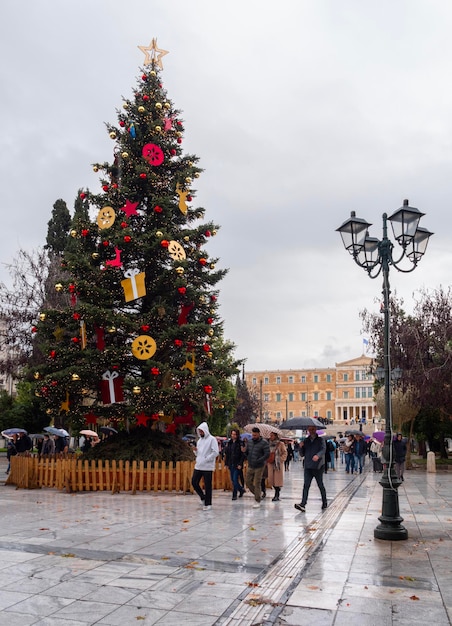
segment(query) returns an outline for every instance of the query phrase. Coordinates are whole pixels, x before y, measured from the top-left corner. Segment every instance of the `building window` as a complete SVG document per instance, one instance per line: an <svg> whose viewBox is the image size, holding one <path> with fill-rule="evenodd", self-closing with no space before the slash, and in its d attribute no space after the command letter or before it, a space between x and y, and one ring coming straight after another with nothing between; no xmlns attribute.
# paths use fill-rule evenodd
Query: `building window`
<svg viewBox="0 0 452 626"><path fill-rule="evenodd" d="M254 376L252 379L252 383L253 385L257 385L257 380Z"/></svg>
<svg viewBox="0 0 452 626"><path fill-rule="evenodd" d="M279 412L276 412L276 417L277 421L281 421L282 416L281 412L277 411Z"/></svg>
<svg viewBox="0 0 452 626"><path fill-rule="evenodd" d="M327 374L326 377L326 382L330 383L332 382L332 378L331 374Z"/></svg>
<svg viewBox="0 0 452 626"><path fill-rule="evenodd" d="M265 377L264 378L264 384L268 385L269 383L269 377L267 376Z"/></svg>
<svg viewBox="0 0 452 626"><path fill-rule="evenodd" d="M368 398L372 398L373 396L373 389L372 387L368 387L367 390L367 396Z"/></svg>
<svg viewBox="0 0 452 626"><path fill-rule="evenodd" d="M331 391L327 391L326 394L326 399L327 401L331 401L332 399L332 393Z"/></svg>
<svg viewBox="0 0 452 626"><path fill-rule="evenodd" d="M343 398L345 399L349 399L349 391L344 391L343 394Z"/></svg>
<svg viewBox="0 0 452 626"><path fill-rule="evenodd" d="M265 422L269 422L270 420L270 413L268 412L264 412L263 417L263 418Z"/></svg>
<svg viewBox="0 0 452 626"><path fill-rule="evenodd" d="M343 376L343 380L344 382L348 382L348 373L344 373Z"/></svg>
<svg viewBox="0 0 452 626"><path fill-rule="evenodd" d="M276 378L276 384L281 384L281 378L282 377L278 376Z"/></svg>
<svg viewBox="0 0 452 626"><path fill-rule="evenodd" d="M306 377L307 376L303 375L301 377L301 383L305 383L307 382Z"/></svg>
<svg viewBox="0 0 452 626"><path fill-rule="evenodd" d="M291 402L295 401L294 400L294 393L289 393L288 396L288 400Z"/></svg>
<svg viewBox="0 0 452 626"><path fill-rule="evenodd" d="M332 419L332 414L331 410L328 410L326 413L327 420L328 419Z"/></svg>
<svg viewBox="0 0 452 626"><path fill-rule="evenodd" d="M314 392L313 395L313 400L315 401L319 401L319 392Z"/></svg>
<svg viewBox="0 0 452 626"><path fill-rule="evenodd" d="M293 418L294 417L294 413L293 411L289 411L289 418Z"/></svg>
<svg viewBox="0 0 452 626"><path fill-rule="evenodd" d="M264 402L269 402L270 400L270 395L269 393L265 393L263 398Z"/></svg>
<svg viewBox="0 0 452 626"><path fill-rule="evenodd" d="M316 374L315 374L313 379L314 383L318 383L319 381L319 376Z"/></svg>
<svg viewBox="0 0 452 626"><path fill-rule="evenodd" d="M293 375L290 375L288 378L288 382L289 384L293 384L294 383L294 379Z"/></svg>
<svg viewBox="0 0 452 626"><path fill-rule="evenodd" d="M276 399L275 397L276 402L281 402L281 393L276 393Z"/></svg>
<svg viewBox="0 0 452 626"><path fill-rule="evenodd" d="M307 400L307 394L306 392L302 392L301 395L301 400L302 402L306 402Z"/></svg>

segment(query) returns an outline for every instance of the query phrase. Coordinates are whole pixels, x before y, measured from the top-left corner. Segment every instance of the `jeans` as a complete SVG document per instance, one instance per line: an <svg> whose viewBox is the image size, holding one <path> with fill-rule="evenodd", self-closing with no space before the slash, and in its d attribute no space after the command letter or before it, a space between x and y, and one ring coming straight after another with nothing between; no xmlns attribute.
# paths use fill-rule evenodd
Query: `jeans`
<svg viewBox="0 0 452 626"><path fill-rule="evenodd" d="M240 471L238 468L234 467L229 468L230 472L231 480L233 487L233 491L232 495L234 498L237 497L237 492L238 492L242 493L243 489L239 482L239 477Z"/></svg>
<svg viewBox="0 0 452 626"><path fill-rule="evenodd" d="M261 502L261 483L262 475L264 471L264 467L252 468L248 466L246 478L246 485L249 490L253 493L256 502Z"/></svg>
<svg viewBox="0 0 452 626"><path fill-rule="evenodd" d="M194 469L192 477L192 485L197 494L200 496L201 500L204 500L204 505L209 507L212 503L212 481L213 471L201 470ZM203 477L204 479L205 494L200 486L200 481Z"/></svg>
<svg viewBox="0 0 452 626"><path fill-rule="evenodd" d="M330 458L330 465L331 469L335 470L335 450L329 452Z"/></svg>
<svg viewBox="0 0 452 626"><path fill-rule="evenodd" d="M327 500L326 491L323 483L323 479L324 467L317 469L304 468L304 483L303 490L301 506L305 506L306 505L311 484L314 477L321 493L322 500L322 504L325 505L327 504Z"/></svg>
<svg viewBox="0 0 452 626"><path fill-rule="evenodd" d="M347 473L351 472L353 473L355 467L355 463L354 456L353 454L346 453L345 456L346 468L345 468Z"/></svg>
<svg viewBox="0 0 452 626"><path fill-rule="evenodd" d="M359 455L355 454L354 457L354 465L357 472L359 467L359 473L362 473L362 470L364 465L365 459L365 455Z"/></svg>

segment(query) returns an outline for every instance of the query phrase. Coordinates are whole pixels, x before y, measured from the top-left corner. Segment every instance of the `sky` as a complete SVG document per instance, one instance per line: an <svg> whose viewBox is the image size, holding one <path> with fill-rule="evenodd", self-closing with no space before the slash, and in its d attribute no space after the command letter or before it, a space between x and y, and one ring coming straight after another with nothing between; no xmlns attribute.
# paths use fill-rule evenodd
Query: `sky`
<svg viewBox="0 0 452 626"><path fill-rule="evenodd" d="M370 236L382 238L382 213L392 214L407 199L425 215L419 224L434 233L425 256L413 273L403 274L391 267L390 287L410 312L421 292L450 286L452 219L452 80L452 5L449 0L278 0L215 0L130 0L126 3L118 0L1 0L2 36L0 40L0 117L3 123L0 142L1 217L0 280L9 284L6 268L20 249L32 250L44 244L53 203L61 197L72 211L78 188L101 188L91 164L112 160L113 145L104 123L116 123L123 96L130 97L145 58L138 46L148 46L154 37L169 54L164 57L163 84L185 122L184 149L199 156L204 171L196 183L196 205L206 208L206 218L222 226L206 249L228 273L220 284L220 315L224 321L224 337L236 344L235 357L245 360L246 371L329 367L365 353L360 311L378 312L382 286L380 277L372 281L345 250L336 229L354 212L371 223Z"/></svg>

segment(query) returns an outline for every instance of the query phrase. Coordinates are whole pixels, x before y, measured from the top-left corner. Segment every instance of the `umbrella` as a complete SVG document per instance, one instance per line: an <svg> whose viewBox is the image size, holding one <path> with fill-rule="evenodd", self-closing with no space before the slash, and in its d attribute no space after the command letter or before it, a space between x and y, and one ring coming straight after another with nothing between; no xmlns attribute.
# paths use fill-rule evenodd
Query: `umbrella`
<svg viewBox="0 0 452 626"><path fill-rule="evenodd" d="M34 439L39 440L44 439L44 435L39 433L37 434L31 434L28 436L32 439Z"/></svg>
<svg viewBox="0 0 452 626"><path fill-rule="evenodd" d="M19 428L9 428L1 432L2 436L8 437L12 437L12 435L17 434L23 433L24 434L28 434L28 433L25 429Z"/></svg>
<svg viewBox="0 0 452 626"><path fill-rule="evenodd" d="M356 429L352 429L350 430L346 430L345 433L347 435L354 435L364 436L364 433L361 431Z"/></svg>
<svg viewBox="0 0 452 626"><path fill-rule="evenodd" d="M81 435L98 438L99 437L98 433L92 430L86 429L88 430L81 430L80 433Z"/></svg>
<svg viewBox="0 0 452 626"><path fill-rule="evenodd" d="M44 428L45 431L53 435L56 435L62 437L67 437L70 435L69 434L65 429L53 427L49 426Z"/></svg>
<svg viewBox="0 0 452 626"><path fill-rule="evenodd" d="M385 436L385 432L383 431L377 431L373 433L372 437L381 443L384 441Z"/></svg>
<svg viewBox="0 0 452 626"><path fill-rule="evenodd" d="M322 429L319 429L316 431L318 436L323 436L327 433Z"/></svg>
<svg viewBox="0 0 452 626"><path fill-rule="evenodd" d="M111 427L107 426L102 426L101 428L100 426L100 431L104 434L108 435L117 434L118 432L117 430Z"/></svg>
<svg viewBox="0 0 452 626"><path fill-rule="evenodd" d="M312 417L302 416L298 417L292 418L280 424L280 428L286 430L306 430L308 426L314 426L318 429L324 428L324 425L317 419Z"/></svg>
<svg viewBox="0 0 452 626"><path fill-rule="evenodd" d="M251 433L245 432L240 435L241 440L243 441L251 439L252 437Z"/></svg>
<svg viewBox="0 0 452 626"><path fill-rule="evenodd" d="M251 433L253 428L255 427L259 428L261 436L265 438L270 438L270 433L274 433L279 436L283 436L284 434L280 429L270 424L262 423L247 424L244 428L245 432Z"/></svg>

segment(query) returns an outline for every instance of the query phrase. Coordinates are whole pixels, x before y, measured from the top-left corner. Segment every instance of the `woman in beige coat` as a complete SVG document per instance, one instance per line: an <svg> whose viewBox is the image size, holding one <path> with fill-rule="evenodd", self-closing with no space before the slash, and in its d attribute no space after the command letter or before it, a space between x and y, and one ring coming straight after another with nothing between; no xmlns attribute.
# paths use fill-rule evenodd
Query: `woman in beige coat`
<svg viewBox="0 0 452 626"><path fill-rule="evenodd" d="M287 450L285 444L281 441L279 439L277 434L272 432L270 435L270 455L267 461L268 477L269 484L275 489L275 495L272 499L272 501L279 501L280 491L283 485L284 463L287 457Z"/></svg>

